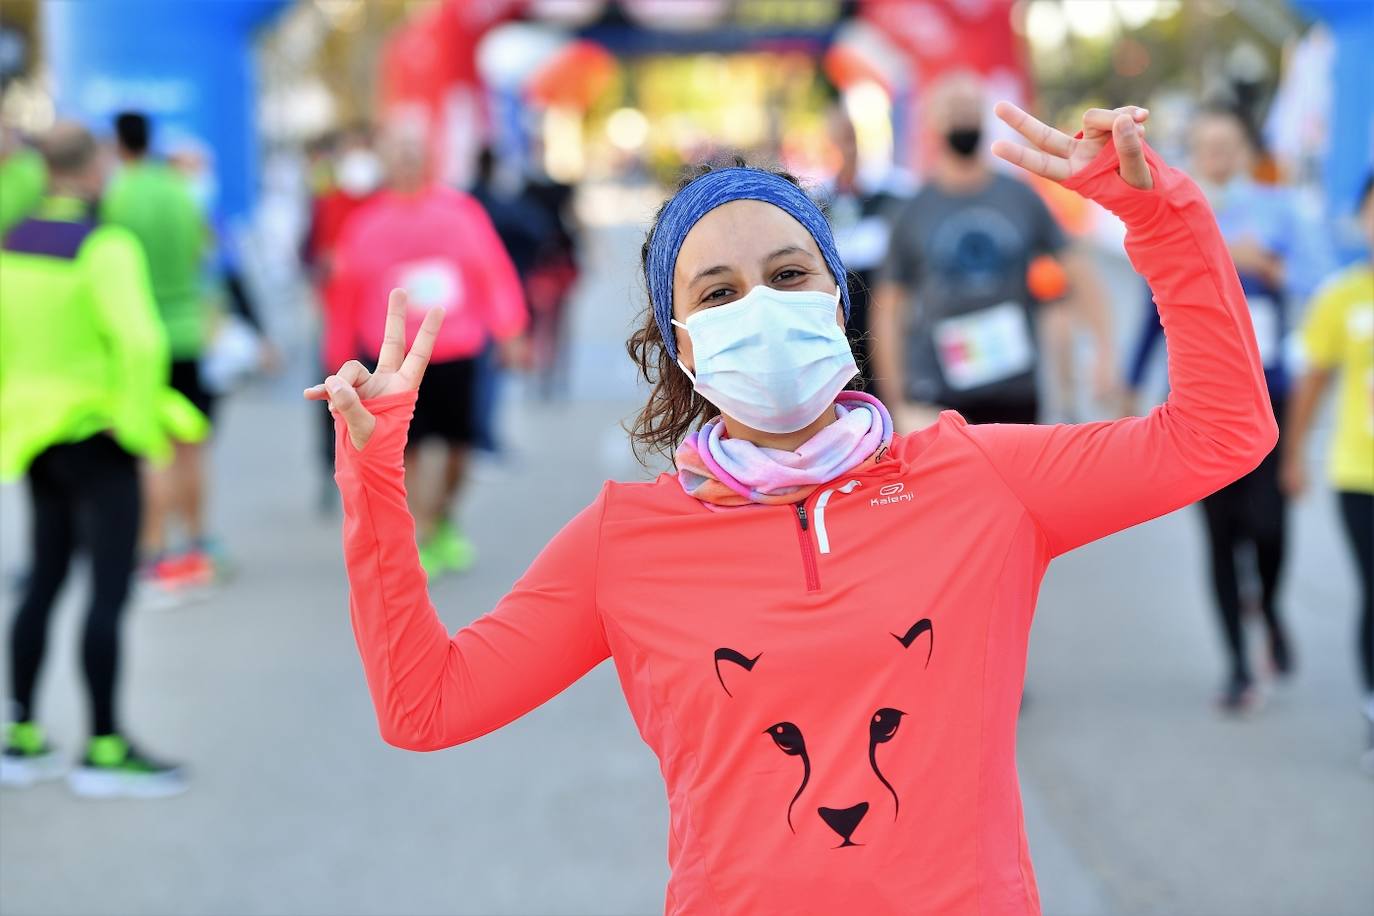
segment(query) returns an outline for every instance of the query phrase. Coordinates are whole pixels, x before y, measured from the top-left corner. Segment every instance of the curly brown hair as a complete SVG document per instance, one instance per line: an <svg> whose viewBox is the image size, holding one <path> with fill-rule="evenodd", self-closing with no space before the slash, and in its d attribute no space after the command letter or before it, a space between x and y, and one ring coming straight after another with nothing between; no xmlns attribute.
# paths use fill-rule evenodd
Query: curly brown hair
<svg viewBox="0 0 1374 916"><path fill-rule="evenodd" d="M640 257L646 304L625 347L640 376L651 387L648 401L636 416L626 424L635 457L645 466L655 454L671 459L678 444L691 429L718 415L720 410L694 391L692 383L669 353L655 318L648 273L649 252L652 238L670 198L659 207L641 248ZM771 173L799 187L801 183L795 176L782 169L751 164L742 155L733 156L697 165L684 172L673 196L701 176L723 168L751 168Z"/></svg>

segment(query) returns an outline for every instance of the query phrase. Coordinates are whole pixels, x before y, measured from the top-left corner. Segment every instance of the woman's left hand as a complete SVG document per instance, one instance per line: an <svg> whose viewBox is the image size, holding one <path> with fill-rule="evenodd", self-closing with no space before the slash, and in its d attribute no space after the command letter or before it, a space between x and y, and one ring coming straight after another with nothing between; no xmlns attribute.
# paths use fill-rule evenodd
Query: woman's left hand
<svg viewBox="0 0 1374 916"><path fill-rule="evenodd" d="M1030 141L1030 148L1002 140L993 143L992 152L1004 160L1041 176L1062 182L1086 168L1109 142L1115 143L1119 162L1118 172L1125 182L1143 191L1152 188L1153 182L1143 151L1144 123L1148 117L1147 109L1129 106L1113 110L1090 109L1084 113L1081 138L1071 137L1043 123L1010 102L1001 101L993 109L998 117Z"/></svg>

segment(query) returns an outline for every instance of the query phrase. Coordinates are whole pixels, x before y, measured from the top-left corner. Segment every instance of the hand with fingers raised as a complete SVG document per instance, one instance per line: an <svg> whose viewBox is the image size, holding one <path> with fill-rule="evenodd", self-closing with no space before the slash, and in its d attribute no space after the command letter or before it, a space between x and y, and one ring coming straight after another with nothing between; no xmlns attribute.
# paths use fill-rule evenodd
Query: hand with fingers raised
<svg viewBox="0 0 1374 916"><path fill-rule="evenodd" d="M1039 175L1062 182L1086 168L1110 141L1115 145L1119 163L1118 172L1126 183L1140 190L1153 188L1153 180L1143 152L1144 124L1148 117L1147 109L1131 106L1114 109L1090 109L1083 114L1081 136L1071 137L1043 123L1010 102L1003 101L994 106L997 116L1027 139L1032 146L1027 147L1000 140L993 143L992 152L1006 161Z"/></svg>
<svg viewBox="0 0 1374 916"><path fill-rule="evenodd" d="M362 451L375 429L376 419L364 406L363 401L387 395L416 390L424 375L444 313L440 308L431 309L426 315L409 352L404 351L408 300L405 289L393 289L389 298L383 343L375 372L371 372L357 360L350 360L322 383L304 390L305 399L327 401L331 413L345 421L354 448Z"/></svg>

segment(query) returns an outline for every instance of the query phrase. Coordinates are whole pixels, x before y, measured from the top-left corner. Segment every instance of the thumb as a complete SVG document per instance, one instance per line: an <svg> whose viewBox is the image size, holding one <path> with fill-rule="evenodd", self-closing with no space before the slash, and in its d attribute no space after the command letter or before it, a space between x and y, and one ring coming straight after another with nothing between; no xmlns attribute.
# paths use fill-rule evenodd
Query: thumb
<svg viewBox="0 0 1374 916"><path fill-rule="evenodd" d="M1124 112L1119 114L1113 123L1113 139L1119 162L1119 173L1124 181L1138 189L1147 190L1153 187L1153 181L1144 155L1143 130L1129 113Z"/></svg>
<svg viewBox="0 0 1374 916"><path fill-rule="evenodd" d="M376 418L363 407L355 388L337 376L330 376L325 383L330 410L344 420L354 447L361 451L365 446L376 426Z"/></svg>

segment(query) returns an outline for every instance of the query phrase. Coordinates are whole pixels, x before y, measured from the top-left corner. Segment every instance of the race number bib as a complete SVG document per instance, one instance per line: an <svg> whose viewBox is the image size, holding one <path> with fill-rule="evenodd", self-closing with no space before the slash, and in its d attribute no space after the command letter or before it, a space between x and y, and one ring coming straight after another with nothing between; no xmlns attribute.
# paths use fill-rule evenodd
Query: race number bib
<svg viewBox="0 0 1374 916"><path fill-rule="evenodd" d="M1262 294L1253 294L1246 296L1263 368L1270 369L1277 367L1281 362L1282 342L1278 304L1272 297Z"/></svg>
<svg viewBox="0 0 1374 916"><path fill-rule="evenodd" d="M962 391L986 385L1019 375L1031 370L1034 365L1034 347L1027 317L1021 304L1009 301L971 313L942 320L934 326L934 340L937 354L946 383L954 390Z"/></svg>
<svg viewBox="0 0 1374 916"><path fill-rule="evenodd" d="M405 288L408 294L410 311L423 315L432 308L439 307L450 313L462 307L464 296L464 285L461 277L452 262L444 258L429 258L405 263L398 267L396 285Z"/></svg>

